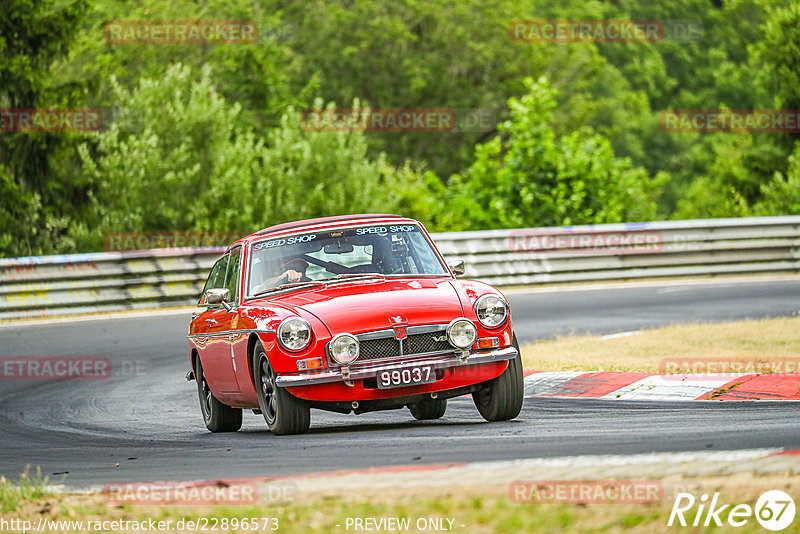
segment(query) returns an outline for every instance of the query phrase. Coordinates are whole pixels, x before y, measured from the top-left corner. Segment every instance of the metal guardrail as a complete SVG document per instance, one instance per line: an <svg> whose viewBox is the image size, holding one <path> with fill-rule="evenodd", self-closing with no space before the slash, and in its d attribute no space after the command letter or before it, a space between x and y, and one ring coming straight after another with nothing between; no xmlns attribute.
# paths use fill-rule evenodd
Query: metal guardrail
<svg viewBox="0 0 800 534"><path fill-rule="evenodd" d="M446 233L432 234L444 257L465 259L467 268L466 277L479 279L498 286L542 284L667 277L800 272L800 216L694 220ZM0 259L0 319L50 316L193 304L198 297L210 267L225 248L209 247Z"/></svg>

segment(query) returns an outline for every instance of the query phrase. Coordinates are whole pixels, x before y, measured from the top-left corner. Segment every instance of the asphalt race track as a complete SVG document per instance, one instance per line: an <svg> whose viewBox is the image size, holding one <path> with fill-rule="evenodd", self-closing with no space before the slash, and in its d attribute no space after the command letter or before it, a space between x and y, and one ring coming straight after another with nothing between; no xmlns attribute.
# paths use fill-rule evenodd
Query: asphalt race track
<svg viewBox="0 0 800 534"><path fill-rule="evenodd" d="M188 367L186 333L190 313L170 313L122 319L83 319L76 321L0 327L0 356L105 356L113 361L114 374L107 380L55 381L0 381L0 474L15 478L27 465L40 466L53 482L79 487L122 481L188 480L281 475L410 464L431 464L590 454L620 454L800 446L800 415L797 402L738 403L609 401L581 399L526 399L520 418L508 423L485 423L468 398L451 400L443 420L417 423L405 409L349 417L313 410L311 431L303 436L275 437L268 432L261 416L246 413L242 432L212 435L202 425L195 385L182 378ZM673 282L657 285L540 292L510 292L516 332L526 341L571 331L610 333L679 322L797 315L800 305L800 277L769 281L758 279L703 283Z"/></svg>
<svg viewBox="0 0 800 534"><path fill-rule="evenodd" d="M657 284L632 284L628 287L612 286L596 290L576 286L569 288L549 289L539 292L508 292L515 329L519 338L524 341L552 337L557 334L586 333L608 334L687 322L714 322L797 315L800 310L800 277L773 280L754 278L722 279L711 282L691 281L676 281Z"/></svg>

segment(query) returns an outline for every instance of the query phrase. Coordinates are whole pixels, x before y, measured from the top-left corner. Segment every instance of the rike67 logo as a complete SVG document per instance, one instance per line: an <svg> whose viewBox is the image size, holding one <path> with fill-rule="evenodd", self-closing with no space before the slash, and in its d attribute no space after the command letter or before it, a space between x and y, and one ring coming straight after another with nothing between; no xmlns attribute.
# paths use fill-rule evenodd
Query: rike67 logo
<svg viewBox="0 0 800 534"><path fill-rule="evenodd" d="M699 527L721 526L740 527L746 525L754 518L762 527L771 531L781 531L791 525L795 517L796 509L793 499L786 493L780 490L771 490L762 494L758 499L754 507L746 504L731 505L720 502L720 493L714 493L710 501L708 494L703 494L698 501L691 493L678 493L667 523L669 527L674 525Z"/></svg>

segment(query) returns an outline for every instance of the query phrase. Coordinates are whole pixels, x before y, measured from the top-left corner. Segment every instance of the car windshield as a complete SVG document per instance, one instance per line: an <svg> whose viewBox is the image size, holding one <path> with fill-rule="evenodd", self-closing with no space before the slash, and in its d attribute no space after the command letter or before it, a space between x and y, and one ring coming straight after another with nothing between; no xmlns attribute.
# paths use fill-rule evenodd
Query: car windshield
<svg viewBox="0 0 800 534"><path fill-rule="evenodd" d="M268 239L252 244L248 288L248 294L253 295L290 284L296 284L324 280L337 281L350 278L361 278L371 274L378 276L449 276L448 271L419 227L415 225L374 225L344 229L329 230Z"/></svg>

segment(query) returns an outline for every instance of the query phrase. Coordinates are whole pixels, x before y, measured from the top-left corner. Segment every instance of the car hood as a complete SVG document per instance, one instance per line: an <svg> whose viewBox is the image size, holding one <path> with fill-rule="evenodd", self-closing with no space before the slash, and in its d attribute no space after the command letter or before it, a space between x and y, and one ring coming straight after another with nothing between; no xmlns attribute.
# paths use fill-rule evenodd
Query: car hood
<svg viewBox="0 0 800 534"><path fill-rule="evenodd" d="M280 299L282 305L298 308L314 315L324 323L333 335L344 332L357 333L385 329L398 325L409 325L449 323L453 319L463 315L462 305L457 293L449 280L433 279L393 280L389 279L343 283L287 295Z"/></svg>

